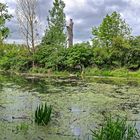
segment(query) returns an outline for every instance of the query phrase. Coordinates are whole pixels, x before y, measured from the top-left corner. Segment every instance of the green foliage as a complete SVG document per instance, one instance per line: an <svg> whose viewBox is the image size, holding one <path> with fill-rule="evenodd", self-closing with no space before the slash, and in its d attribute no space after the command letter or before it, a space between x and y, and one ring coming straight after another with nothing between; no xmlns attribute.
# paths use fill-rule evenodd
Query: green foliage
<svg viewBox="0 0 140 140"><path fill-rule="evenodd" d="M140 56L140 48L130 48L126 55L126 67L127 67L132 70L138 70L140 67L140 58L139 60Z"/></svg>
<svg viewBox="0 0 140 140"><path fill-rule="evenodd" d="M40 46L38 50L35 55L35 63L36 61L38 67L47 68L45 69L60 70L65 70L72 71L81 70L81 68L92 67L96 67L104 69L112 69L116 68L125 67L129 69L136 70L140 67L140 63L139 56L140 52L139 48L131 48L129 41L118 36L118 37L112 39L112 47L108 49L108 47L92 47L87 43L76 44L72 47L65 49L66 48L61 48L54 46L46 45L48 46Z"/></svg>
<svg viewBox="0 0 140 140"><path fill-rule="evenodd" d="M28 71L38 73L47 73L49 68L52 71L66 71L64 70L75 72L83 70L83 68L89 68L96 67L100 69L110 69L108 70L117 69L123 67L125 67L131 70L138 70L140 67L140 49L138 48L131 48L128 43L124 40L119 38L115 38L113 43L113 47L108 50L107 46L102 48L100 47L91 47L89 44L85 43L77 44L72 47L65 49L67 48L62 48L55 46L50 45L44 46L39 46L34 56L34 57L29 55L28 50L26 50L23 46L13 45L0 45L0 69L9 70L11 70L23 72ZM32 63L33 59L35 63L35 67L32 68Z"/></svg>
<svg viewBox="0 0 140 140"><path fill-rule="evenodd" d="M42 40L42 43L36 47L37 49L34 55L30 55L26 47L22 45L8 44L0 44L0 69L5 70L11 70L23 72L48 73L48 70L53 71L83 72L85 68L89 68L89 73L94 74L101 75L110 76L115 74L120 75L121 72L125 77L125 72L122 71L119 73L114 72L114 69L121 69L125 68L126 73L128 69L132 71L138 70L140 67L140 46L139 48L140 42L140 36L134 37L130 36L130 28L117 12L113 12L111 15L107 15L103 20L102 24L97 28L93 28L92 32L94 36L93 43L93 47L88 43L82 43L76 44L68 49L64 47L66 39L64 32L65 22L65 18L64 9L65 5L62 0L55 0L52 8L49 12L48 23L48 28L45 33L45 35ZM6 20L11 18L11 15L8 15L7 7L5 4L3 8L5 15L4 23L0 21L0 25L4 26ZM94 70L90 70L90 68L95 68ZM4 18L2 15L1 19Z"/></svg>
<svg viewBox="0 0 140 140"><path fill-rule="evenodd" d="M138 134L138 130L136 129L135 125L131 124L127 124L127 120L126 118L122 118L118 117L115 119L114 118L110 116L111 117L107 117L104 123L101 128L94 131L92 131L93 139L94 140L138 140L140 138Z"/></svg>
<svg viewBox="0 0 140 140"><path fill-rule="evenodd" d="M109 66L110 65L113 67L121 67L125 66L127 60L126 58L127 56L126 55L128 51L129 53L130 45L128 41L128 40L125 39L119 36L115 38L113 38L112 44L112 48L110 50L110 62Z"/></svg>
<svg viewBox="0 0 140 140"><path fill-rule="evenodd" d="M45 45L56 45L63 46L65 45L66 37L64 33L65 23L66 23L65 18L64 10L65 6L64 2L61 0L56 0L53 2L53 6L52 8L49 12L49 16L47 20L48 22L48 27L45 32L45 36L42 39L42 44Z"/></svg>
<svg viewBox="0 0 140 140"><path fill-rule="evenodd" d="M39 125L47 125L49 122L51 118L52 108L51 106L47 106L46 102L45 105L39 105L36 110L35 113L35 123L37 123Z"/></svg>
<svg viewBox="0 0 140 140"><path fill-rule="evenodd" d="M100 68L107 67L108 67L108 66L110 62L110 53L109 53L107 48L106 47L100 48L102 47L94 47L93 50L93 54L94 56L92 60L94 65L95 66Z"/></svg>
<svg viewBox="0 0 140 140"><path fill-rule="evenodd" d="M97 68L99 67L95 67L93 68L86 68L84 74L87 76L113 76L111 75L110 74L110 70L108 70L102 69L104 70Z"/></svg>
<svg viewBox="0 0 140 140"><path fill-rule="evenodd" d="M41 67L34 66L36 67L32 67L29 71L31 73L47 73L48 71L48 69Z"/></svg>
<svg viewBox="0 0 140 140"><path fill-rule="evenodd" d="M123 77L130 78L128 77L132 78L130 77L135 78L133 77L137 78L140 78L140 70L135 71L131 71L126 68L116 68L112 70L108 69L102 69L95 67L93 68L89 67L85 69L84 75L87 76L104 76L119 77Z"/></svg>
<svg viewBox="0 0 140 140"><path fill-rule="evenodd" d="M31 63L32 59L29 55L27 50L23 47L25 46L16 45L12 44L10 45L2 44L4 45L0 45L0 68L5 70L9 70L24 71L28 70L31 66Z"/></svg>
<svg viewBox="0 0 140 140"><path fill-rule="evenodd" d="M77 44L72 47L68 48L69 49L63 48L60 49L60 48L48 45L49 46L41 46L36 53L35 58L35 59L38 64L38 65L48 68L46 69L50 68L54 70L74 70L76 66L86 67L92 65L92 61L93 54L92 49L88 43L83 43L81 44Z"/></svg>
<svg viewBox="0 0 140 140"><path fill-rule="evenodd" d="M112 46L112 44L113 38L117 38L115 37L119 36L123 38L129 38L130 36L130 29L128 25L126 24L125 20L122 20L120 14L116 13L118 12L114 12L110 15L107 15L103 20L103 21L99 27L94 27L92 30L92 34L94 35L93 44L95 46L105 47L104 46L108 47Z"/></svg>
<svg viewBox="0 0 140 140"><path fill-rule="evenodd" d="M8 12L7 8L8 8L6 4L0 3L0 45L2 43L4 39L8 37L9 33L9 29L10 28L6 27L5 26L6 21L11 19L12 15L8 14Z"/></svg>
<svg viewBox="0 0 140 140"><path fill-rule="evenodd" d="M22 132L25 134L27 134L27 133L29 129L29 125L25 123L22 123L18 125L17 124L16 129L17 133Z"/></svg>
<svg viewBox="0 0 140 140"><path fill-rule="evenodd" d="M65 49L55 45L56 46L51 45L47 45L45 46L40 46L36 52L35 56L34 57L35 61L37 65L37 66L41 67L45 67L46 69L50 69L50 68L54 70L58 70L59 68L59 64L61 68L62 66L61 62L65 61L64 60L65 54Z"/></svg>
<svg viewBox="0 0 140 140"><path fill-rule="evenodd" d="M139 48L140 46L140 36L131 36L129 40L129 41L131 47Z"/></svg>
<svg viewBox="0 0 140 140"><path fill-rule="evenodd" d="M92 65L92 62L93 54L91 46L87 43L83 43L79 44L76 44L72 47L68 48L66 51L66 55L65 59L64 64L68 69L73 69L77 66L79 65L79 66L83 67L87 67Z"/></svg>
<svg viewBox="0 0 140 140"><path fill-rule="evenodd" d="M131 43L129 43L134 41L129 41L133 39L130 36L130 32L131 30L124 20L122 20L120 14L116 13L118 12L114 12L110 15L107 15L103 20L103 21L99 27L97 28L93 28L92 32L94 36L93 43L93 48L94 46L93 52L94 50L94 56L93 61L95 65L96 66L100 68L108 68L112 69L113 68L124 67L128 61L128 59L127 52L129 55L129 50L131 47Z"/></svg>

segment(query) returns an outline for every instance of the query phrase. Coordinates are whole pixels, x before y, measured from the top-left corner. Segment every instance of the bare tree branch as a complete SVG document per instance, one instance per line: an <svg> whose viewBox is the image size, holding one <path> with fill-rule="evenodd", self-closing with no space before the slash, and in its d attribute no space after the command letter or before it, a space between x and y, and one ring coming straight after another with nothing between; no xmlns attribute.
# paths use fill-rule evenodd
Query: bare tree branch
<svg viewBox="0 0 140 140"><path fill-rule="evenodd" d="M30 53L31 52L33 55L35 52L35 46L38 35L37 30L37 4L38 0L16 0L17 4L16 12L17 16L17 19L19 23L21 32L26 42L27 47Z"/></svg>

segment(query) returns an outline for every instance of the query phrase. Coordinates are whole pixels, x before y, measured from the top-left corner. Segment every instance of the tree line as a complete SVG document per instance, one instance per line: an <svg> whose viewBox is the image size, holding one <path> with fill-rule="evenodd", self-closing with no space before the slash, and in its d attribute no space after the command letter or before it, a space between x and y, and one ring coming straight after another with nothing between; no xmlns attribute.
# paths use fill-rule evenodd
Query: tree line
<svg viewBox="0 0 140 140"><path fill-rule="evenodd" d="M36 11L37 5L38 0L17 0L17 18L20 24L20 28L26 42L26 45L6 44L2 41L9 36L9 29L5 25L6 21L11 19L12 15L8 14L7 5L0 3L0 66L1 69L9 70L28 71L43 72L47 72L48 69L61 71L65 70L70 71L78 71L82 68L91 68L96 67L102 69L114 69L118 68L125 67L130 70L134 71L140 69L140 36L132 36L132 30L126 22L119 13L115 12L106 15L101 24L97 27L93 27L91 33L92 31L93 39L90 41L93 43L84 42L76 44L69 48L66 48L66 35L65 31L66 23L66 17L64 12L65 4L62 0L54 0L52 9L49 10L49 15L47 18L48 24L44 35L41 40L40 44L36 45L37 37L39 36L38 29L39 28L37 25L39 21L38 20Z"/></svg>

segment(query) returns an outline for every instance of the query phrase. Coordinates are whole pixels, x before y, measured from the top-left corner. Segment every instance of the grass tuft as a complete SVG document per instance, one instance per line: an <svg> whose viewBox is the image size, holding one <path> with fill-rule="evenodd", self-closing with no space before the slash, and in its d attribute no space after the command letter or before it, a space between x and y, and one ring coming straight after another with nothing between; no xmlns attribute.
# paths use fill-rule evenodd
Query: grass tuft
<svg viewBox="0 0 140 140"><path fill-rule="evenodd" d="M44 106L43 104L38 106L35 112L35 123L37 123L39 125L46 125L50 122L52 111L52 107L51 106L47 106L47 104L46 102Z"/></svg>
<svg viewBox="0 0 140 140"><path fill-rule="evenodd" d="M127 119L125 118L117 117L115 120L111 115L108 117L106 117L105 121L101 128L98 128L94 131L92 131L93 140L139 140L140 138L138 132L138 131L135 126L135 124L133 125L134 124L129 124L127 123Z"/></svg>

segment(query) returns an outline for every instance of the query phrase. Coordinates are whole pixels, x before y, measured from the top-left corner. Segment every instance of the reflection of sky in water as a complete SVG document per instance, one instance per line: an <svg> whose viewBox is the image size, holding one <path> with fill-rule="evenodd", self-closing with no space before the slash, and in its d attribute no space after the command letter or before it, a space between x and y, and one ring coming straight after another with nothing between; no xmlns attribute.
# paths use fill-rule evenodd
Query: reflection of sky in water
<svg viewBox="0 0 140 140"><path fill-rule="evenodd" d="M37 105L39 102L39 100L33 96L32 97L32 93L27 92L23 92L19 90L14 87L4 87L2 92L0 94L1 102L3 107L0 114L0 119L10 121L10 122L15 120L16 119L29 119L30 117L30 116L35 109Z"/></svg>
<svg viewBox="0 0 140 140"><path fill-rule="evenodd" d="M27 117L33 119L32 116L36 107L41 101L39 100L46 101L55 106L56 105L57 110L61 117L57 117L55 116L52 120L50 124L49 129L44 128L44 129L37 129L36 133L46 135L48 130L51 134L57 135L58 140L62 140L60 134L71 137L75 135L77 140L92 140L91 135L90 129L94 129L96 125L95 125L95 119L92 117L100 118L98 113L107 108L111 110L113 108L115 110L118 105L119 105L118 100L124 102L122 103L127 103L130 96L136 93L133 97L133 100L129 100L130 103L137 99L137 95L139 96L139 87L137 87L137 84L133 84L133 87L127 86L121 85L117 85L111 81L107 79L98 79L98 84L94 78L93 80L94 82L84 80L76 79L57 79L59 78L53 79L38 79L32 80L34 79L27 79L29 80L23 79L15 80L16 78L12 81L8 81L0 86L0 120L4 119L14 123L23 120L21 119L12 119L12 117L18 118L23 117L23 119ZM136 127L140 128L140 123L138 122ZM58 122L58 126L56 123L56 118ZM132 82L128 84L132 86ZM56 140L51 138L48 140ZM65 137L64 140L68 140ZM45 132L43 134L42 130Z"/></svg>
<svg viewBox="0 0 140 140"><path fill-rule="evenodd" d="M137 120L132 120L134 121L129 120L128 123L133 125L136 126L136 127L138 130L140 134L140 120L139 119ZM138 114L138 117L140 117L140 114Z"/></svg>
<svg viewBox="0 0 140 140"><path fill-rule="evenodd" d="M71 126L72 132L75 136L79 136L83 133L82 132L81 128L77 126L78 127Z"/></svg>
<svg viewBox="0 0 140 140"><path fill-rule="evenodd" d="M84 130L82 130L82 128L80 126L77 125L77 126L73 126L73 125L71 125L71 130L74 136L75 135L76 136L76 140L92 140L92 135L88 133L87 134L84 134ZM83 135L84 134L84 135Z"/></svg>
<svg viewBox="0 0 140 140"><path fill-rule="evenodd" d="M71 108L71 112L78 115L83 111L78 107L76 106L72 106Z"/></svg>

